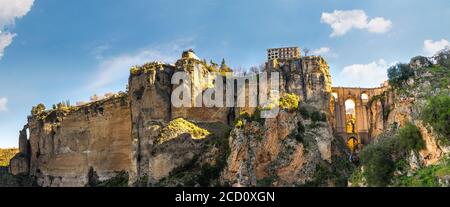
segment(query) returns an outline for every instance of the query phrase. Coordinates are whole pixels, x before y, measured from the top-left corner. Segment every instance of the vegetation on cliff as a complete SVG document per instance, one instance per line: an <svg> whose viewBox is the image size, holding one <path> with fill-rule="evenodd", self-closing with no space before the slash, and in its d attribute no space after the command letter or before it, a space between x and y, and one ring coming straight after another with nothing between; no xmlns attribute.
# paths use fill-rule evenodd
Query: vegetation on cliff
<svg viewBox="0 0 450 207"><path fill-rule="evenodd" d="M420 159L419 154L426 146L420 127L428 133L432 133L433 137L438 139L438 145L444 147L449 144L450 130L450 86L449 82L450 76L450 69L448 63L449 49L440 53L432 59L421 57L414 57L409 64L398 64L388 69L389 83L396 103L394 107L403 107L400 112L393 109L398 116L397 120L403 123L392 122L391 128L384 131L375 142L365 147L360 154L361 166L352 175L350 182L353 186L444 186L449 186L450 169L447 158L442 160L437 165L423 166ZM392 115L387 114L384 118L385 120Z"/></svg>
<svg viewBox="0 0 450 207"><path fill-rule="evenodd" d="M450 143L450 98L449 94L444 93L430 98L429 99L423 111L422 115L424 122L432 126L434 130L439 133L438 136L442 144L449 145Z"/></svg>
<svg viewBox="0 0 450 207"><path fill-rule="evenodd" d="M412 173L412 175L407 175L407 174L399 176L393 180L393 186L406 187L446 187L450 186L450 157L445 157L447 158L442 159L438 164L422 168L417 171Z"/></svg>
<svg viewBox="0 0 450 207"><path fill-rule="evenodd" d="M219 127L214 124L206 124L210 128L215 128L216 131L211 133L208 139L201 140L202 146L194 157L187 162L172 170L168 176L151 185L152 186L161 186L184 187L203 186L201 187L220 186L225 186L228 184L219 182L221 173L227 164L227 159L230 154L230 147L228 143L228 139L230 132L228 129L224 129L224 127ZM145 176L138 186L146 186L147 181ZM219 133L217 129L222 132Z"/></svg>
<svg viewBox="0 0 450 207"><path fill-rule="evenodd" d="M417 127L411 123L407 123L403 128L397 129L395 125L391 130L380 135L377 141L365 147L362 151L360 155L362 170L356 171L351 179L351 183L358 185L364 176L365 182L369 186L386 186L390 185L394 176L394 172L399 170L404 172L405 168L404 163L406 158L410 153L412 151L416 152L424 148L424 142Z"/></svg>
<svg viewBox="0 0 450 207"><path fill-rule="evenodd" d="M159 135L158 143L161 144L170 140L178 137L179 135L187 133L190 134L192 139L202 139L209 135L210 133L208 130L201 128L194 124L182 118L178 118L169 122L162 130L162 132L160 136Z"/></svg>
<svg viewBox="0 0 450 207"><path fill-rule="evenodd" d="M151 62L144 64L141 66L134 66L130 68L130 74L134 76L138 76L142 74L145 74L151 71L155 71L159 68L161 68L163 64L156 62Z"/></svg>
<svg viewBox="0 0 450 207"><path fill-rule="evenodd" d="M19 150L16 148L13 148L9 149L0 149L0 167L5 167L9 166L10 159L15 156L18 152Z"/></svg>
<svg viewBox="0 0 450 207"><path fill-rule="evenodd" d="M296 110L298 109L300 101L300 97L298 95L289 93L286 93L280 98L279 103L279 107L282 109L291 111Z"/></svg>
<svg viewBox="0 0 450 207"><path fill-rule="evenodd" d="M101 107L108 102L113 101L118 101L121 105L125 105L128 100L128 94L124 92L120 92L116 94L110 94L102 98L98 98L95 94L95 98L90 97L92 101L87 103L83 103L79 105L75 106L71 105L69 101L63 101L55 105L53 105L52 109L46 109L45 105L41 103L37 105L32 107L31 116L36 119L51 122L60 122L61 118L71 113L83 110L85 114L90 112L99 113L103 113L104 107Z"/></svg>

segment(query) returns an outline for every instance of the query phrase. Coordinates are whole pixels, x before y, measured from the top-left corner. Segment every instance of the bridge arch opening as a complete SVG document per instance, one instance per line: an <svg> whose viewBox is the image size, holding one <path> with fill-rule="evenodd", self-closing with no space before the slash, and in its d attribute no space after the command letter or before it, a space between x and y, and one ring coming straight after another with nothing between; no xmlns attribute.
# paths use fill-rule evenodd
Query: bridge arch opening
<svg viewBox="0 0 450 207"><path fill-rule="evenodd" d="M346 132L351 134L355 134L357 133L356 126L356 105L354 100L352 99L347 99L345 102L345 110L346 116L345 114L346 126Z"/></svg>
<svg viewBox="0 0 450 207"><path fill-rule="evenodd" d="M336 92L332 92L331 94L334 99L337 100L338 98L338 94Z"/></svg>
<svg viewBox="0 0 450 207"><path fill-rule="evenodd" d="M357 138L353 136L349 138L348 138L347 142L347 146L349 150L353 153L355 152L359 144L359 142Z"/></svg>
<svg viewBox="0 0 450 207"><path fill-rule="evenodd" d="M368 102L369 98L368 94L364 92L364 93L361 94L361 100L364 102Z"/></svg>

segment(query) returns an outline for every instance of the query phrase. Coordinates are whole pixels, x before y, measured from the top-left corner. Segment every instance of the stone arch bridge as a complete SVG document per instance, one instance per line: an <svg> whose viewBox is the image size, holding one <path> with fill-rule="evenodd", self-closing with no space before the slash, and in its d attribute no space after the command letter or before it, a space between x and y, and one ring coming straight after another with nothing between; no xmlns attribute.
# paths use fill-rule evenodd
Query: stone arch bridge
<svg viewBox="0 0 450 207"><path fill-rule="evenodd" d="M348 145L354 145L357 141L356 145L361 144L365 145L371 142L373 138L384 128L384 102L379 98L387 91L388 87L387 82L381 86L377 88L362 88L340 87L333 87L330 106L331 114L331 123L335 133L344 139Z"/></svg>

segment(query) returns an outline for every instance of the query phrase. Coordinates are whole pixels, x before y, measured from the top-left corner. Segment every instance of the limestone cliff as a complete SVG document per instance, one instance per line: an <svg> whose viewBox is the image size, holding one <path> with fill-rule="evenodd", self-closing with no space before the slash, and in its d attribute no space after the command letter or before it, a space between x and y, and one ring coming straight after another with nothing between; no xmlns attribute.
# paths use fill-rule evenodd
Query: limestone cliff
<svg viewBox="0 0 450 207"><path fill-rule="evenodd" d="M78 107L64 108L48 111L42 111L29 117L28 121L30 149L30 163L29 174L37 179L37 183L41 186L86 186L95 174L97 180L105 180L115 176L118 172L131 170L131 154L132 150L130 133L131 129L128 97L125 93L111 98Z"/></svg>
<svg viewBox="0 0 450 207"><path fill-rule="evenodd" d="M417 57L412 59L408 66L414 71L414 75L409 78L400 88L393 88L377 97L374 97L370 106L374 111L378 111L379 114L372 117L372 133L375 135L380 134L385 130L389 130L394 124L398 129L404 126L408 123L414 123L420 130L421 136L425 142L425 148L419 152L420 165L428 166L434 164L450 152L450 148L444 145L438 143L438 136L431 126L423 123L422 118L422 111L429 98L436 96L440 93L448 94L449 86L446 80L448 81L448 71L437 71L438 66L434 66L426 57Z"/></svg>
<svg viewBox="0 0 450 207"><path fill-rule="evenodd" d="M444 51L434 58L418 57L413 58L409 64L399 64L389 69L391 88L378 96L374 97L369 103L370 110L378 113L371 116L371 132L376 138L373 144L366 147L362 153L362 167L353 174L351 185L359 186L376 185L401 186L448 186L450 176L448 172L449 166L448 158L450 151L448 143L449 135L448 131L450 122L448 122L450 102L449 66L448 62L438 60L442 56L449 55ZM385 156L376 155L376 151L385 152ZM377 170L385 168L385 173ZM377 157L378 161L368 157Z"/></svg>
<svg viewBox="0 0 450 207"><path fill-rule="evenodd" d="M253 186L260 185L288 186L301 185L313 180L316 168L316 166L326 163L331 163L331 145L333 138L331 129L326 122L313 123L312 121L303 119L299 113L282 111L275 119L260 120L260 122L244 120L246 122L241 126L233 129L230 138L231 153L228 159L228 165L223 177L225 181L234 186Z"/></svg>
<svg viewBox="0 0 450 207"><path fill-rule="evenodd" d="M173 65L154 62L131 68L127 92L106 99L75 107L68 106L47 110L42 106L35 107L28 121L29 138L25 128L20 137L21 153L11 161L11 168L14 174L26 174L35 178L40 186L104 186L117 181L134 186L176 186L255 185L264 181L262 185L290 186L295 185L307 185L318 180L317 174L324 171L335 172L336 157L347 157L344 147L336 143L328 117L332 114L329 109L331 86L331 79L328 65L322 57L304 57L280 62L272 61L267 64L266 71L280 71L281 94L292 94L299 97L302 107L307 106L306 115L297 109L283 111L274 119L253 122L247 121L242 127L234 125L244 108L228 107L174 107L171 101L172 92L182 83L172 84L172 77L177 72L185 72L193 81L197 78L209 80L210 75L214 72L223 73L229 71L212 64L208 64L191 55L184 55ZM191 88L192 92L200 91L199 97L211 84L207 81L202 84ZM257 113L260 109L252 108L250 114ZM319 185L337 185L330 181ZM330 176L326 180L331 180L336 177Z"/></svg>

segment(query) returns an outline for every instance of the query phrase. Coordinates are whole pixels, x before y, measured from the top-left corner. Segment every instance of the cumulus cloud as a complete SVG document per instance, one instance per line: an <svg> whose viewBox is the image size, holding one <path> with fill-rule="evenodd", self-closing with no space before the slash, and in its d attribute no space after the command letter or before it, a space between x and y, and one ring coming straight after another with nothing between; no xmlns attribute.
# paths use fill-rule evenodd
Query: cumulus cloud
<svg viewBox="0 0 450 207"><path fill-rule="evenodd" d="M347 66L340 72L339 76L339 84L343 86L356 87L376 87L378 86L388 79L387 76L387 68L394 64L389 64L383 59L379 59L381 60L376 61L366 64L355 64Z"/></svg>
<svg viewBox="0 0 450 207"><path fill-rule="evenodd" d="M7 107L8 99L3 97L0 97L0 112L4 112L8 110Z"/></svg>
<svg viewBox="0 0 450 207"><path fill-rule="evenodd" d="M14 33L4 32L8 27L15 24L15 20L23 17L30 11L33 4L35 0L0 0L0 60L4 54L5 48L11 45L13 38L17 35Z"/></svg>
<svg viewBox="0 0 450 207"><path fill-rule="evenodd" d="M372 33L385 33L389 31L392 26L392 22L381 17L377 17L370 20L366 14L364 10L336 10L332 13L322 13L321 22L330 25L333 31L330 36L333 37L341 36L353 29L366 29Z"/></svg>
<svg viewBox="0 0 450 207"><path fill-rule="evenodd" d="M91 82L90 89L96 91L100 88L106 87L112 84L118 83L123 84L122 82L128 78L130 68L135 65L141 65L147 62L158 61L168 63L172 63L180 57L182 51L190 48L194 48L194 46L190 45L192 39L180 39L175 41L172 43L164 44L148 47L132 53L126 53L116 56L103 58L99 64L96 74Z"/></svg>
<svg viewBox="0 0 450 207"><path fill-rule="evenodd" d="M376 17L368 22L367 27L368 31L372 33L385 33L389 31L390 30L392 26L392 22L381 17Z"/></svg>
<svg viewBox="0 0 450 207"><path fill-rule="evenodd" d="M315 49L311 51L311 55L317 56L321 56L327 58L336 58L339 56L330 49L332 48L326 47L321 47L316 49Z"/></svg>
<svg viewBox="0 0 450 207"><path fill-rule="evenodd" d="M424 43L424 47L423 49L425 54L429 56L433 56L434 55L438 52L448 47L450 47L450 43L449 41L445 39L442 39L438 41L429 40L425 40Z"/></svg>
<svg viewBox="0 0 450 207"><path fill-rule="evenodd" d="M16 34L6 33L2 33L0 30L0 60L3 57L5 48L9 46L12 42L13 38L17 35Z"/></svg>
<svg viewBox="0 0 450 207"><path fill-rule="evenodd" d="M327 54L331 52L331 49L327 47L323 47L316 49L312 51L312 54L315 55L322 55Z"/></svg>

